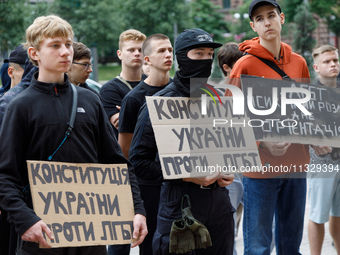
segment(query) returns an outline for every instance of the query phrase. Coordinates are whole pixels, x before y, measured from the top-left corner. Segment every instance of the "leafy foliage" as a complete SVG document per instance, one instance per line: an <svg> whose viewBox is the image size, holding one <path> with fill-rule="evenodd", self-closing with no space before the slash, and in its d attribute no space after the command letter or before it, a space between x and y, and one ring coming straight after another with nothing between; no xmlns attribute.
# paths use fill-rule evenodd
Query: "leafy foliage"
<svg viewBox="0 0 340 255"><path fill-rule="evenodd" d="M140 30L148 36L155 33L162 33L168 35L173 42L175 35L174 30L177 25L178 33L187 28L198 27L207 31L213 35L215 40L224 43L224 33L229 32L234 36L229 39L238 42L257 36L249 26L249 19L243 17L243 13L248 13L248 8L251 0L243 0L244 4L234 11L242 16L235 22L226 22L218 7L209 0L174 0L170 1L158 0L57 0L52 2L36 1L34 5L28 0L0 0L0 10L3 15L0 18L0 51L8 51L13 49L25 40L25 30L33 21L37 17L43 15L56 14L69 21L73 28L77 40L81 41L90 47L98 47L98 52L100 56L114 53L117 48L119 34L126 29L133 28ZM340 34L340 0L309 0L311 12L315 13L327 19L330 29L339 36ZM295 7L302 4L305 0L278 0L286 16L287 22L294 22L294 17L298 14L302 15L304 10ZM301 23L307 23L304 19L300 19Z"/></svg>
<svg viewBox="0 0 340 255"><path fill-rule="evenodd" d="M297 13L297 6L300 6L303 2L305 0L282 0L278 2L280 3L281 9L285 15L285 18L286 22L294 22L294 18Z"/></svg>
<svg viewBox="0 0 340 255"><path fill-rule="evenodd" d="M331 31L335 33L338 36L340 36L340 1L338 1L337 5L334 6L329 9L329 14L328 12L325 16L328 22L328 25Z"/></svg>
<svg viewBox="0 0 340 255"><path fill-rule="evenodd" d="M239 17L236 22L235 21L231 27L231 32L232 36L229 41L241 42L241 41L250 39L257 36L257 35L252 29L250 26L250 20L247 14L248 14L248 9L250 4L252 0L245 0L243 4L233 13L235 15L239 14Z"/></svg>
<svg viewBox="0 0 340 255"><path fill-rule="evenodd" d="M24 41L26 25L25 21L25 17L29 15L29 4L27 0L9 0L5 1L0 1L0 13L3 13L0 17L0 49L4 51L11 50L15 48Z"/></svg>
<svg viewBox="0 0 340 255"><path fill-rule="evenodd" d="M103 0L99 1L95 0L55 0L52 9L61 17L65 19L72 25L77 41L81 41L89 47L99 47L99 54L102 55L109 49L115 48L118 43L118 39L124 19L117 8L118 2L117 0Z"/></svg>
<svg viewBox="0 0 340 255"><path fill-rule="evenodd" d="M311 65L312 61L311 56L314 46L316 42L315 38L313 36L313 32L317 26L317 24L313 17L312 13L310 12L310 8L308 4L304 3L297 8L297 13L294 18L294 21L296 25L296 29L294 31L294 43L295 47L300 54L306 59L307 63L311 71Z"/></svg>
<svg viewBox="0 0 340 255"><path fill-rule="evenodd" d="M202 29L210 33L213 37L215 41L224 42L224 38L223 34L229 31L227 22L224 19L223 14L218 11L220 7L215 5L209 0L196 0L191 3L191 8L190 19L194 22L194 26Z"/></svg>
<svg viewBox="0 0 340 255"><path fill-rule="evenodd" d="M340 0L310 0L306 2L308 2L310 6L310 11L313 13L318 15L323 18L326 18L330 30L339 36L340 34ZM281 0L280 3L283 10L285 14L286 20L289 22L294 22L294 17L301 11L295 7L299 6L306 1L304 0Z"/></svg>
<svg viewBox="0 0 340 255"><path fill-rule="evenodd" d="M188 18L190 8L190 4L183 0L164 1L162 0L126 0L120 2L120 8L121 12L124 16L124 25L121 30L132 28L139 30L149 36L155 33L159 33L166 34L172 42L174 38L174 29L176 24L179 32L183 30L192 24Z"/></svg>

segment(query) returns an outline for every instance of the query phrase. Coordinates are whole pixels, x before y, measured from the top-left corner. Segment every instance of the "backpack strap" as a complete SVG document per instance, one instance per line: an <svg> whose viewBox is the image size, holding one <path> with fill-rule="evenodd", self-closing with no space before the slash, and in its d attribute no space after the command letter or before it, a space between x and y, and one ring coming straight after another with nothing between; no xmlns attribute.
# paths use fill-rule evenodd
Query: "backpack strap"
<svg viewBox="0 0 340 255"><path fill-rule="evenodd" d="M131 85L124 79L119 75L115 77L118 79L123 83L131 90L133 89Z"/></svg>
<svg viewBox="0 0 340 255"><path fill-rule="evenodd" d="M68 123L68 127L66 131L64 139L62 141L55 151L48 157L48 160L51 161L56 153L64 143L66 140L71 134L74 127L74 123L76 114L78 98L77 91L75 85L71 84L71 86L73 94L73 100L71 114L70 119Z"/></svg>
<svg viewBox="0 0 340 255"><path fill-rule="evenodd" d="M282 69L277 66L274 62L267 59L262 58L255 55L250 54L247 52L246 52L242 55L251 55L259 59L260 60L275 71L284 79L288 80L292 80Z"/></svg>

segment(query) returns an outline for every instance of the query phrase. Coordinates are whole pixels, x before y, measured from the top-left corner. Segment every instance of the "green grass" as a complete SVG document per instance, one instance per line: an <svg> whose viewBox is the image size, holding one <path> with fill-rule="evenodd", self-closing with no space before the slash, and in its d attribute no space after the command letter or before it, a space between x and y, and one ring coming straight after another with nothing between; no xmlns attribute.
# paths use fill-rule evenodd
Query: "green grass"
<svg viewBox="0 0 340 255"><path fill-rule="evenodd" d="M121 70L121 65L114 65L110 64L104 65L99 64L98 67L98 77L99 81L107 81L112 79L118 75L120 75L119 74ZM170 77L174 77L175 73L175 71L173 67L170 71Z"/></svg>
<svg viewBox="0 0 340 255"><path fill-rule="evenodd" d="M99 81L107 81L112 79L118 75L120 75L119 74L121 70L121 66L119 65L112 65L108 64L106 65L98 65L98 77Z"/></svg>

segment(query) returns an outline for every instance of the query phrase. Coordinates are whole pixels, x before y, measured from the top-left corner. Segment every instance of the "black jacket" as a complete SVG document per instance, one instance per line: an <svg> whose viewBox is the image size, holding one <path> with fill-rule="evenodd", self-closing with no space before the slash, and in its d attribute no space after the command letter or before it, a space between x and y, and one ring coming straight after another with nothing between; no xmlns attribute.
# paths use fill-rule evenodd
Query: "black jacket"
<svg viewBox="0 0 340 255"><path fill-rule="evenodd" d="M46 160L56 149L64 137L71 112L72 98L72 90L66 74L64 84L53 84L43 83L36 80L37 72L33 78L30 86L11 101L6 112L0 134L0 207L7 211L15 225L16 231L20 236L40 219L32 209L32 202L30 197L24 197L23 190L29 182L27 172L26 160ZM135 213L146 214L140 197L139 190L132 166L124 157L115 138L111 127L99 98L96 94L80 87L76 87L78 94L77 112L73 132L54 156L53 161L77 163L102 163L106 164L117 163L127 163L129 167L129 174L135 209Z"/></svg>
<svg viewBox="0 0 340 255"><path fill-rule="evenodd" d="M157 147L153 130L149 116L147 105L145 102L140 111L134 133L129 152L129 158L135 169L136 174L138 178L138 182L141 184L146 184L150 185L150 183L161 182L163 178ZM185 85L181 82L176 73L172 83L162 90L153 96L176 97L190 97L190 89L189 85Z"/></svg>

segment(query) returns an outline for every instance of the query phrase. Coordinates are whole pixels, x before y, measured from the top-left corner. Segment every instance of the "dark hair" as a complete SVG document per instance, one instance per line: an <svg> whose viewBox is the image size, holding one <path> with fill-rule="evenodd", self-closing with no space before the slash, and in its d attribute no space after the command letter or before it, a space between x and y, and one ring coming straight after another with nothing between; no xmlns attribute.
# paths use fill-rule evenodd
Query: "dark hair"
<svg viewBox="0 0 340 255"><path fill-rule="evenodd" d="M11 79L8 75L7 69L8 71L9 64L10 63L6 62L1 66L0 71L0 76L2 84L2 87L0 89L0 95L1 95L5 92L9 90L11 86Z"/></svg>
<svg viewBox="0 0 340 255"><path fill-rule="evenodd" d="M72 46L73 46L74 51L74 55L73 60L78 60L84 58L86 58L91 59L92 55L91 51L87 46L80 42L73 42Z"/></svg>
<svg viewBox="0 0 340 255"><path fill-rule="evenodd" d="M261 7L266 5L270 5L274 7L275 7L276 11L278 14L279 16L281 13L281 9L278 7L276 7L271 4L266 2L262 2L262 3L257 4L253 10L252 11L250 18L253 23L254 21L254 17L253 12L257 9Z"/></svg>
<svg viewBox="0 0 340 255"><path fill-rule="evenodd" d="M166 35L158 33L150 36L143 42L142 48L142 52L145 57L151 53L151 41L156 40L169 40L169 39Z"/></svg>
<svg viewBox="0 0 340 255"><path fill-rule="evenodd" d="M242 57L243 53L243 52L239 50L239 47L237 43L231 42L229 43L227 43L221 47L218 51L217 55L218 59L218 63L220 68L225 76L227 76L227 74L223 68L223 65L226 64L231 68L233 68L234 65L238 59Z"/></svg>

